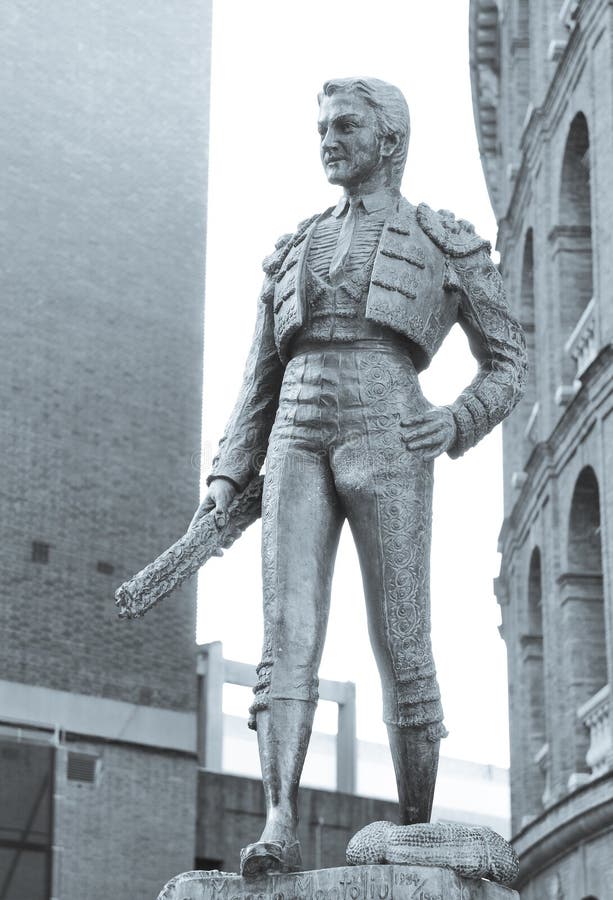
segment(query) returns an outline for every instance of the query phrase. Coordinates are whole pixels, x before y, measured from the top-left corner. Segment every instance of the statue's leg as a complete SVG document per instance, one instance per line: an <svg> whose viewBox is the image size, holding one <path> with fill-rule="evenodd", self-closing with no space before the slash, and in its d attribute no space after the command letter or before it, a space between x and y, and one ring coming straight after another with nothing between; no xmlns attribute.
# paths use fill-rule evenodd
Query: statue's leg
<svg viewBox="0 0 613 900"><path fill-rule="evenodd" d="M386 523L385 502L375 488L350 502L349 519L359 555L366 599L370 636L382 683L384 713L398 790L400 824L430 821L438 762L442 714L430 646L430 627L427 591L427 548L429 544L429 525L419 513L414 497L397 497L394 502L393 520ZM415 525L410 524L411 511L416 515Z"/></svg>
<svg viewBox="0 0 613 900"><path fill-rule="evenodd" d="M266 824L259 841L283 841L290 842L297 840L298 812L297 804L299 783L310 738L316 703L299 699L280 699L270 698L268 708L257 713L257 735L266 805Z"/></svg>
<svg viewBox="0 0 613 900"><path fill-rule="evenodd" d="M361 565L370 636L382 683L384 718L387 725L398 790L401 823L429 822L437 769L440 738L446 733L442 723L442 711L430 641L429 559L430 555L433 463L425 463L417 454L408 452L401 440L401 420L424 401L410 362L382 354L373 364L370 357L359 360L358 371L361 398L368 398L361 411L363 438L360 448L355 447L355 428L346 446L340 441L332 460L335 483L353 533Z"/></svg>
<svg viewBox="0 0 613 900"><path fill-rule="evenodd" d="M310 737L317 699L318 673L328 618L332 573L343 517L332 480L328 459L318 443L314 451L307 441L297 439L310 436L308 429L276 427L270 443L263 503L262 547L265 633L262 662L258 668L258 683L252 708L257 732L266 804L266 825L258 843L283 842L288 847L297 840L297 803L299 782ZM291 858L278 865L271 858L261 864L268 869L299 866L299 859L290 853ZM259 870L257 861L251 871Z"/></svg>
<svg viewBox="0 0 613 900"><path fill-rule="evenodd" d="M399 801L399 814L400 824L405 825L430 821L438 766L440 740L429 740L426 728L400 726L388 724L387 728L391 754L395 772Z"/></svg>

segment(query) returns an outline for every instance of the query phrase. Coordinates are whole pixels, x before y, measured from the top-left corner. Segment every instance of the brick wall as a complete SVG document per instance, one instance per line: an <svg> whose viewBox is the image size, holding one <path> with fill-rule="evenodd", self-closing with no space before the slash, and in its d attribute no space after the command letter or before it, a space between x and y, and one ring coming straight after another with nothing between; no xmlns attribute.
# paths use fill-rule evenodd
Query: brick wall
<svg viewBox="0 0 613 900"><path fill-rule="evenodd" d="M3 232L2 319L0 358L0 450L4 472L0 486L0 628L4 637L0 678L187 710L195 706L194 658L195 582L139 623L119 624L113 606L113 590L183 533L198 499L200 426L210 27L208 4L60 0L43 6L30 0L12 0L6 10L0 52L11 82L0 127L1 190L8 230ZM48 562L33 562L32 542L48 546Z"/></svg>
<svg viewBox="0 0 613 900"><path fill-rule="evenodd" d="M137 747L72 740L58 751L56 768L53 896L61 900L106 900L110 897L152 900L171 877L193 867L195 827L196 767L194 759L177 754L156 752ZM95 776L92 782L68 779L68 759L70 752L90 755L96 758Z"/></svg>
<svg viewBox="0 0 613 900"><path fill-rule="evenodd" d="M113 604L114 589L182 535L198 501L201 399L211 2L179 0L161 3L144 0L59 0L45 5L31 0L11 0L3 6L0 51L7 89L0 129L0 180L5 228L1 231L0 428L0 630L3 640L0 679L176 710L195 710L195 581L139 622L119 623ZM54 823L53 896L57 900L97 900L111 896L151 900L169 877L194 864L196 765L195 758L138 746L88 742L84 737L69 747L97 755L99 763L94 783L66 780L66 746L58 749Z"/></svg>

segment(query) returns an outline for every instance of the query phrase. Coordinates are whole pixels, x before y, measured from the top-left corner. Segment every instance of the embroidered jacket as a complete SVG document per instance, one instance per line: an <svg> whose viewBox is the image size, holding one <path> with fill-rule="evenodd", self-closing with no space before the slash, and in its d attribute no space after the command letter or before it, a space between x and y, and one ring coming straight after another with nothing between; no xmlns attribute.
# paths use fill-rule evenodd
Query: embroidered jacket
<svg viewBox="0 0 613 900"><path fill-rule="evenodd" d="M436 213L424 203L415 208L402 197L384 225L371 276L366 307L366 318L392 329L410 341L412 358L418 372L426 368L456 321L465 332L479 367L475 378L450 407L456 424L456 441L447 453L455 459L473 446L509 414L521 397L527 368L525 342L521 327L507 308L501 276L490 258L490 244L476 235L472 226L444 209ZM265 279L259 301L255 332L246 365L242 387L207 480L224 475L243 487L262 467L274 418L291 340L305 320L304 271L310 240L321 215L302 221L293 235L285 235L276 243L275 252L264 260Z"/></svg>

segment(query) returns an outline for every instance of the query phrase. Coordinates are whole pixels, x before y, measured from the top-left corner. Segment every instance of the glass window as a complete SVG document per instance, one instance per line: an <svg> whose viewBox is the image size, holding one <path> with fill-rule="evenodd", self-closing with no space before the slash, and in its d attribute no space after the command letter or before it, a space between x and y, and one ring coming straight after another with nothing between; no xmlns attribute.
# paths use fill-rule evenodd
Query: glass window
<svg viewBox="0 0 613 900"><path fill-rule="evenodd" d="M5 900L47 900L50 896L52 832L52 812L54 749L49 746L0 738L0 795L2 799L0 806L0 899Z"/></svg>

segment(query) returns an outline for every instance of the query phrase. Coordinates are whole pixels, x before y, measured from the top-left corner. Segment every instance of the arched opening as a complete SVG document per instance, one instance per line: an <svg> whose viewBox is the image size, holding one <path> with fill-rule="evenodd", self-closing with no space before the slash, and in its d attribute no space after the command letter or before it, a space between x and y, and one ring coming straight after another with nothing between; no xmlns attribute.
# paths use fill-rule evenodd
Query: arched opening
<svg viewBox="0 0 613 900"><path fill-rule="evenodd" d="M498 6L496 0L477 0L470 4L470 15L469 34L473 101L476 112L476 122L479 145L488 188L494 209L502 215L500 207L501 195L498 174L502 135L499 130L500 82L500 42Z"/></svg>
<svg viewBox="0 0 613 900"><path fill-rule="evenodd" d="M530 0L518 0L517 14L518 28L519 36L528 39L529 35L530 13Z"/></svg>
<svg viewBox="0 0 613 900"><path fill-rule="evenodd" d="M521 290L519 312L520 321L526 336L529 368L528 375L524 397L522 402L525 410L524 415L527 421L536 399L536 382L535 319L534 270L534 242L533 229L529 227L524 242L522 263Z"/></svg>
<svg viewBox="0 0 613 900"><path fill-rule="evenodd" d="M534 308L534 245L533 229L529 228L526 233L524 243L522 263L521 293L520 304L520 317L521 323L525 331L532 335L534 334L534 321L535 317ZM527 341L530 343L529 336Z"/></svg>
<svg viewBox="0 0 613 900"><path fill-rule="evenodd" d="M563 160L560 190L560 214L561 224L591 228L589 148L589 137L587 121L583 113L578 113L572 121L567 139Z"/></svg>
<svg viewBox="0 0 613 900"><path fill-rule="evenodd" d="M541 556L539 548L535 547L531 556L529 569L528 588L528 603L529 633L542 641L543 633L542 592L541 563Z"/></svg>
<svg viewBox="0 0 613 900"><path fill-rule="evenodd" d="M546 740L545 694L544 689L545 679L543 645L543 604L540 549L536 546L531 554L528 574L526 631L522 640L523 683L525 691L526 725L525 745L526 753L524 779L526 814L534 815L541 811L546 784L545 771L537 764L535 759L542 750Z"/></svg>
<svg viewBox="0 0 613 900"><path fill-rule="evenodd" d="M567 573L560 578L563 632L563 665L567 680L566 693L568 700L568 734L575 737L568 771L582 772L587 769L585 756L589 745L589 735L586 727L577 717L577 710L607 684L607 671L605 625L603 594L600 502L598 481L592 467L586 466L581 471L575 484L568 518Z"/></svg>
<svg viewBox="0 0 613 900"><path fill-rule="evenodd" d="M528 361L528 373L523 397L513 415L503 423L504 456L505 473L511 473L512 477L524 469L531 447L537 440L537 426L536 417L532 415L537 397L536 382L534 269L533 229L529 228L525 236L521 259L521 278L519 284L519 294L516 304L517 315L526 337ZM513 502L514 498L510 496L505 496L505 502Z"/></svg>
<svg viewBox="0 0 613 900"><path fill-rule="evenodd" d="M578 113L572 121L566 143L562 166L559 199L559 227L555 229L558 263L561 342L565 344L571 336L590 301L593 293L590 170L588 125L584 113ZM562 384L573 384L576 372L575 361L562 347L563 356L562 371Z"/></svg>
<svg viewBox="0 0 613 900"><path fill-rule="evenodd" d="M568 559L569 569L588 575L602 576L602 552L600 534L600 510L598 482L594 470L587 465L580 473L574 489L569 519L568 542Z"/></svg>
<svg viewBox="0 0 613 900"><path fill-rule="evenodd" d="M526 118L527 111L530 101L530 5L529 0L518 0L516 8L516 19L515 36L513 42L514 93L515 121L516 128L515 137L517 146Z"/></svg>

